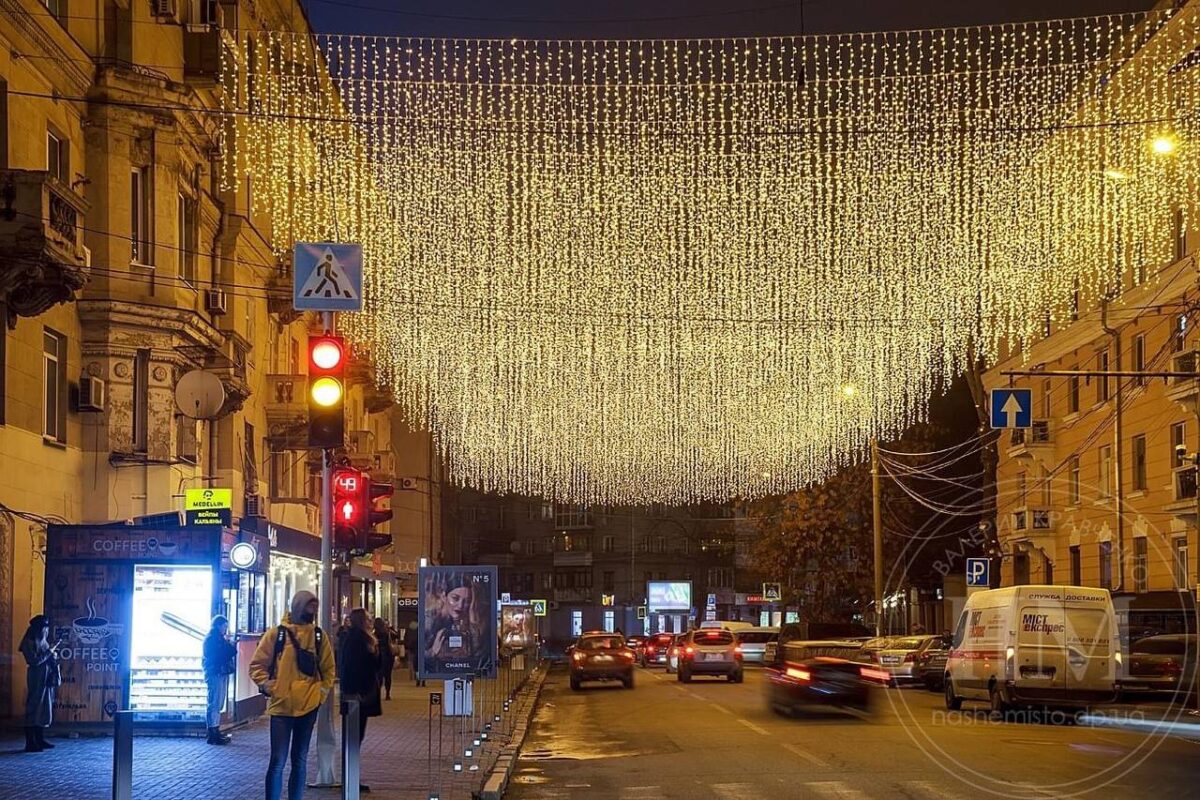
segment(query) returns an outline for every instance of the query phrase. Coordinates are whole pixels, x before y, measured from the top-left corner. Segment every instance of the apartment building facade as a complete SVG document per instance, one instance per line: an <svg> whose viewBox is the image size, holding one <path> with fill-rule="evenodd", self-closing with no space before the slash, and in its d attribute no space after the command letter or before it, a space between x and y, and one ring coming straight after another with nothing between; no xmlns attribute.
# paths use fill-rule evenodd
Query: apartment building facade
<svg viewBox="0 0 1200 800"><path fill-rule="evenodd" d="M46 525L112 522L182 510L184 490L207 485L232 489L234 528L271 543L272 569L250 592L262 610L250 625L259 628L281 613L292 590L313 587L319 555L318 463L304 442L306 337L320 322L291 310L288 242L275 241L270 218L258 210L252 178L227 191L220 174L221 119L215 94L223 39L245 28L308 29L301 5L281 1L76 4L7 0L0 19L0 299L6 324L0 343L0 452L7 467L0 479L0 637L7 657L0 659L0 717L19 709L25 675L11 660L28 619L43 610ZM401 578L414 588L418 559L440 549L439 460L427 434L412 428L374 379L369 352L357 352L348 384L345 457L383 479L423 488L397 492L392 530L397 545L376 558L341 566L339 605L364 605L392 619ZM197 421L181 412L174 392L180 377L196 369L218 376L225 399L214 419Z"/></svg>

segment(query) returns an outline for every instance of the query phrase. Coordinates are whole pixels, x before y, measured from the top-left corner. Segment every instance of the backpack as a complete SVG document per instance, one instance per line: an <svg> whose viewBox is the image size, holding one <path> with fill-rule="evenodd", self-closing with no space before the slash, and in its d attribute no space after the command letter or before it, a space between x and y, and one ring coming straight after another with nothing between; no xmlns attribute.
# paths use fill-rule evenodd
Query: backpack
<svg viewBox="0 0 1200 800"><path fill-rule="evenodd" d="M284 649L286 640L290 639L296 652L297 666L300 672L309 677L323 677L320 672L319 656L323 642L323 631L319 626L315 628L315 636L316 654L301 647L293 632L286 625L280 624L278 628L272 661L268 673L270 679L274 680L278 660Z"/></svg>

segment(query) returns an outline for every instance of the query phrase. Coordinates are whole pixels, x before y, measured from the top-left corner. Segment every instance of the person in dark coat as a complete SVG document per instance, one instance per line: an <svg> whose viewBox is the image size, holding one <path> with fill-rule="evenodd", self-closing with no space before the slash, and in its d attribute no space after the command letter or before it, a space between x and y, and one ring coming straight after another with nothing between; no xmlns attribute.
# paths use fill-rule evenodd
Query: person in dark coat
<svg viewBox="0 0 1200 800"><path fill-rule="evenodd" d="M27 689L24 721L26 737L25 752L39 752L56 747L45 739L44 730L51 725L56 678L59 674L56 654L57 644L52 648L48 641L50 621L46 615L37 615L30 620L29 626L18 647L27 664Z"/></svg>
<svg viewBox="0 0 1200 800"><path fill-rule="evenodd" d="M376 617L374 621L374 633L378 646L378 667L380 683L386 695L385 699L390 700L392 676L396 658L392 642L392 636L388 624L380 617Z"/></svg>
<svg viewBox="0 0 1200 800"><path fill-rule="evenodd" d="M378 669L380 644L376 642L370 619L364 609L358 608L352 611L349 618L350 624L344 636L337 661L340 666L340 682L342 697L357 696L360 702L359 711L359 745L364 739L368 718L382 715ZM369 787L363 784L360 791L369 791Z"/></svg>
<svg viewBox="0 0 1200 800"><path fill-rule="evenodd" d="M404 644L410 672L412 678L416 686L423 686L426 684L419 674L418 647L418 623L415 621L411 621L405 631L404 636Z"/></svg>
<svg viewBox="0 0 1200 800"><path fill-rule="evenodd" d="M232 737L220 731L220 715L227 699L230 677L236 670L236 648L227 638L229 623L224 615L215 615L212 620L210 630L203 643L203 657L202 661L207 687L207 699L206 720L208 735L207 744L224 745L230 743Z"/></svg>

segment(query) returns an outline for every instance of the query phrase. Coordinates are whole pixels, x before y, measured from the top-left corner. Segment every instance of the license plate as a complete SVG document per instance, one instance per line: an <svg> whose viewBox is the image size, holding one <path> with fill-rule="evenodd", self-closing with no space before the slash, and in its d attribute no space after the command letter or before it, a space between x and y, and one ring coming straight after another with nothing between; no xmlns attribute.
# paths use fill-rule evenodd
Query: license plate
<svg viewBox="0 0 1200 800"><path fill-rule="evenodd" d="M1029 680L1044 681L1048 681L1053 679L1053 675L1048 673L1034 672L1022 674L1022 677Z"/></svg>
<svg viewBox="0 0 1200 800"><path fill-rule="evenodd" d="M716 653L711 654L705 654L705 661L721 661L725 660L724 654Z"/></svg>
<svg viewBox="0 0 1200 800"><path fill-rule="evenodd" d="M609 662L613 660L613 657L608 655L599 655L594 657L595 662Z"/></svg>
<svg viewBox="0 0 1200 800"><path fill-rule="evenodd" d="M901 659L895 656L883 656L881 662L887 664L891 664L900 663Z"/></svg>

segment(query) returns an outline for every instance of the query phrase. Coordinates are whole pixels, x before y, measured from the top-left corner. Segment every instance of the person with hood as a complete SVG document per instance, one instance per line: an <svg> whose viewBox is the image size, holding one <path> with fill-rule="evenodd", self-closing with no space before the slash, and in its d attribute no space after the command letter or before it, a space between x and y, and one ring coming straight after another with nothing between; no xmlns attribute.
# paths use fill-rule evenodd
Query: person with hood
<svg viewBox="0 0 1200 800"><path fill-rule="evenodd" d="M46 615L37 615L30 620L28 628L20 642L19 650L27 662L27 690L24 721L26 738L25 752L39 752L56 747L45 739L44 730L51 725L54 699L54 687L58 685L60 672L57 664L56 645L52 648L48 641L50 621Z"/></svg>
<svg viewBox="0 0 1200 800"><path fill-rule="evenodd" d="M288 783L288 800L302 800L305 787L308 751L319 707L333 687L336 675L333 648L316 622L318 601L313 593L301 590L296 593L281 623L264 634L249 665L249 676L269 699L267 709L270 720L270 758L265 780L266 800L281 800L284 767L290 752L291 768Z"/></svg>
<svg viewBox="0 0 1200 800"><path fill-rule="evenodd" d="M395 665L396 657L392 642L392 632L385 620L377 616L374 620L374 633L378 646L378 669L380 684L386 696L387 701L391 699L392 673Z"/></svg>
<svg viewBox="0 0 1200 800"><path fill-rule="evenodd" d="M210 630L204 641L202 662L207 688L207 697L206 720L208 735L207 744L228 745L232 737L220 731L220 715L227 699L230 677L236 670L236 648L227 638L229 623L224 615L215 615L212 620Z"/></svg>

